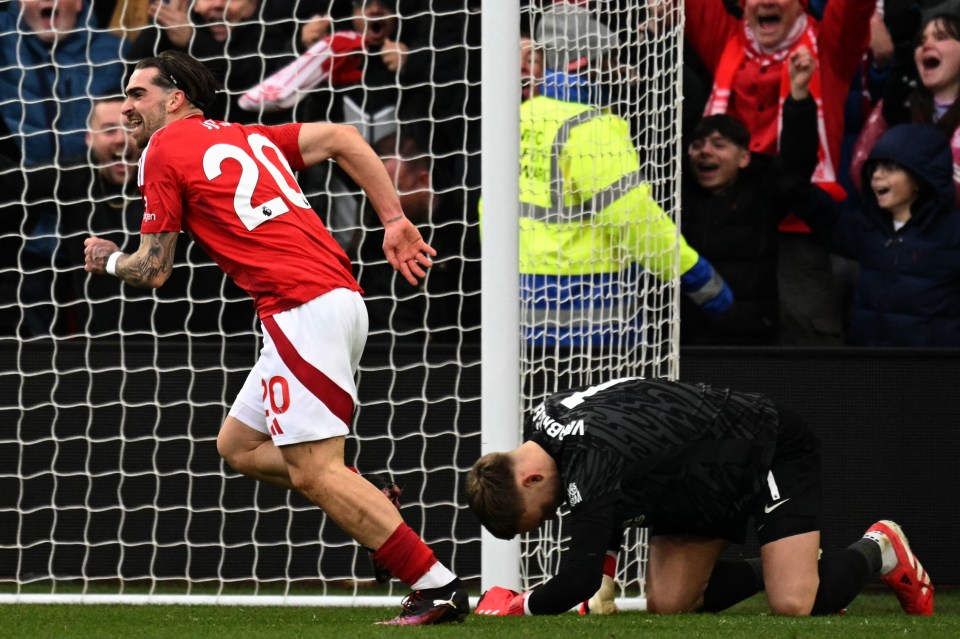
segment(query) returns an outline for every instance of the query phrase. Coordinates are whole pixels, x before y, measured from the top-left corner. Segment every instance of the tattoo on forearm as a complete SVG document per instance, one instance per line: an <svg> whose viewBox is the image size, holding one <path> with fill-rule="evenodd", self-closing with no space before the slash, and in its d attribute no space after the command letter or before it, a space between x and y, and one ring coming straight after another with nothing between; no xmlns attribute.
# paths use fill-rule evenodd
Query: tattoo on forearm
<svg viewBox="0 0 960 639"><path fill-rule="evenodd" d="M167 275L172 271L174 248L177 233L162 233L143 236L140 248L137 253L130 257L134 258L118 262L116 271L119 277L133 286L142 287L150 287L156 278Z"/></svg>
<svg viewBox="0 0 960 639"><path fill-rule="evenodd" d="M119 260L116 265L116 274L120 279L133 286L140 288L146 287L146 283L140 281L139 274L136 268L136 254L124 257L133 257L134 259Z"/></svg>
<svg viewBox="0 0 960 639"><path fill-rule="evenodd" d="M169 271L170 264L166 264L163 245L160 240L160 236L151 236L146 254L139 261L138 266L141 278L145 280L150 280L164 272Z"/></svg>

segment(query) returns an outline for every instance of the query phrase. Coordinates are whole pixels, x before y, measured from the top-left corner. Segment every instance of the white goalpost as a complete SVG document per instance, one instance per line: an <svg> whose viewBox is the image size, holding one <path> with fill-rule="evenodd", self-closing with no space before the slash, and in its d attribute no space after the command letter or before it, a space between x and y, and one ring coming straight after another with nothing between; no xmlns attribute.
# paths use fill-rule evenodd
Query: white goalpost
<svg viewBox="0 0 960 639"><path fill-rule="evenodd" d="M657 255L651 242L613 259L620 259L613 288L619 297L595 301L589 313L541 312L536 306L536 296L522 312L521 323L525 336L558 335L557 339L521 339L521 409L530 412L550 393L567 387L594 384L616 377L640 376L676 379L679 369L678 281L662 281L642 269L637 276L635 258L661 257L678 264L677 245L669 256ZM641 179L650 185L653 198L679 227L679 203L682 36L682 4L668 0L625 2L605 0L580 5L587 8L593 21L587 24L567 21L565 38L603 42L603 30L615 33L617 43L594 71L595 88L580 101L604 113L614 113L628 122L640 157ZM532 587L557 572L563 547L568 543L561 518L520 540L522 588ZM620 609L643 609L647 542L646 530L628 530L618 559L617 582L620 589L616 603ZM591 322L608 323L614 327L605 339L566 343L559 337L565 332L591 335ZM536 47L548 46L536 38L540 9L530 6L527 19ZM594 263L612 260L607 247L595 250ZM569 268L560 250L557 273ZM606 271L592 270L585 273L586 278ZM618 229L603 231L616 236ZM639 338L632 331L640 325Z"/></svg>
<svg viewBox="0 0 960 639"><path fill-rule="evenodd" d="M216 450L217 431L260 349L259 328L251 303L185 235L180 236L173 275L161 290L143 292L83 271L82 240L92 234L109 237L130 253L137 245L142 208L135 182L110 185L109 168L136 155L123 146L35 163L25 146L59 126L67 109L94 110L104 96L88 88L72 102L18 95L14 98L53 114L49 130L27 135L9 122L0 126L0 211L9 222L0 231L0 603L396 606L409 589L401 582L376 583L367 553L304 497L241 476L223 463ZM534 30L545 1L480 0L367 0L368 6L396 7L398 18L350 15L350 2L333 1L325 38L370 26L403 45L399 72L389 68L381 56L360 63L358 76L331 73L334 64L356 64L358 50L302 43L299 36L323 2L262 0L250 22L263 32L232 24L217 55L199 23L186 48L228 78L221 118L246 122L328 120L356 125L385 160L402 164L396 178L406 210L439 253L424 284L412 288L393 274L382 253L382 230L355 186L334 167L302 172L299 179L310 202L349 255L364 291L372 326L358 376L359 400L347 446L347 462L364 474L390 475L400 487L403 518L476 594L494 585L529 589L555 572L565 542L561 521L539 535L504 543L486 534L464 504L464 476L480 453L513 448L522 440L522 415L555 389L629 375L678 376L678 285L641 272L634 284L623 286L642 323L643 339L575 353L523 341L518 247L519 41L521 28ZM594 0L583 5L618 36L600 107L628 121L654 198L675 221L679 205L682 11L673 0ZM327 57L321 79L299 85L283 108L243 110L241 97L296 60L293 49ZM632 531L619 562L620 608L642 608L646 537ZM88 14L66 35L111 33L109 25ZM126 25L131 38L151 29ZM259 74L243 77L255 57ZM18 25L13 41L31 36ZM85 120L94 129L107 116ZM90 66L105 64L90 51ZM478 202L483 199L482 243ZM17 13L17 2L0 10Z"/></svg>
<svg viewBox="0 0 960 639"><path fill-rule="evenodd" d="M487 3L483 16L482 81L482 104L483 126L482 149L483 198L487 212L496 211L496 220L489 221L484 229L482 247L483 264L481 317L483 329L482 350L483 368L481 384L481 454L514 449L521 441L519 310L517 294L520 283L518 269L519 188L517 179L519 140L519 8L515 0L494 0ZM499 540L482 528L481 591L497 586L520 590L520 547L519 542Z"/></svg>

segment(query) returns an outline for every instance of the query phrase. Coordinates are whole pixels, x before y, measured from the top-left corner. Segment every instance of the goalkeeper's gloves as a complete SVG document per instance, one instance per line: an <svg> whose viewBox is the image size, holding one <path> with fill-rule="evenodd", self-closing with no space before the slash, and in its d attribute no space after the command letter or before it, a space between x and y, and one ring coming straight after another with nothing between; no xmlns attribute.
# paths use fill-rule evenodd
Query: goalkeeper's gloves
<svg viewBox="0 0 960 639"><path fill-rule="evenodd" d="M617 589L616 581L611 577L607 575L603 575L601 585L598 591L588 600L582 603L578 610L579 614L584 615L590 614L601 615L613 614L619 612L619 608L615 604L615 600Z"/></svg>
<svg viewBox="0 0 960 639"><path fill-rule="evenodd" d="M528 592L520 593L504 588L496 586L482 594L475 611L476 614L499 616L520 616L525 615L525 602L530 593Z"/></svg>

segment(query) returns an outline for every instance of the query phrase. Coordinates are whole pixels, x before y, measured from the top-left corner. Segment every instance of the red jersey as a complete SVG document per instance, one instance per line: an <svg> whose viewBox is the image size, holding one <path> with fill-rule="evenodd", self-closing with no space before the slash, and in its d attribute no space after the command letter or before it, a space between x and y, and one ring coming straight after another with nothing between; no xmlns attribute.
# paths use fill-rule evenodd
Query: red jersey
<svg viewBox="0 0 960 639"><path fill-rule="evenodd" d="M312 209L292 174L305 166L297 143L301 124L274 126L250 126L206 119L198 115L170 123L152 136L140 159L138 182L144 199L143 234L185 231L240 287L253 297L260 318L293 308L336 288L361 289L353 276L350 261Z"/></svg>

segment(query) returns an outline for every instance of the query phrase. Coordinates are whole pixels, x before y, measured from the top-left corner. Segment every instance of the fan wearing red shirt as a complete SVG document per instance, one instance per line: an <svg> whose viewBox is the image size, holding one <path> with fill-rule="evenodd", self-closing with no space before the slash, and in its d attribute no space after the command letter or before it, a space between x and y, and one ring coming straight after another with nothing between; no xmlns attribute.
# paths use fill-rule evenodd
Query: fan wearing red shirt
<svg viewBox="0 0 960 639"><path fill-rule="evenodd" d="M399 616L385 623L410 626L463 620L470 608L462 582L436 558L383 492L344 464L344 447L357 397L354 377L367 336L367 314L348 259L310 207L292 172L334 158L364 191L385 227L384 252L389 263L415 286L436 253L404 215L396 191L379 158L353 127L324 123L253 126L204 119L203 110L214 98L218 82L204 65L183 52L168 51L138 63L128 82L122 113L142 151L138 181L145 202L140 247L135 254L123 254L115 243L94 236L85 240L86 271L114 275L135 287L161 287L170 275L178 233L186 231L237 284L252 296L264 330L262 351L220 430L217 443L219 452L234 469L250 477L300 492L317 505L357 542L375 551L375 562L412 587Z"/></svg>

